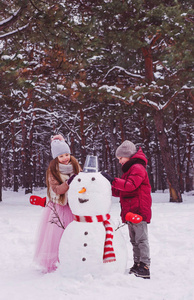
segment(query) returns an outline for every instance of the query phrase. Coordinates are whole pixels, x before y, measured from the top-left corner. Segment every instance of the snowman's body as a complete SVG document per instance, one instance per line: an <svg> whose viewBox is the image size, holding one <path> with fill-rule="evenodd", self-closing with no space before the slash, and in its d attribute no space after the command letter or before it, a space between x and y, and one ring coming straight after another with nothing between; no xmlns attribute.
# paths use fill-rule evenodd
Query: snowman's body
<svg viewBox="0 0 194 300"><path fill-rule="evenodd" d="M103 260L104 247L106 232L103 222L98 222L96 216L102 216L105 220L110 210L111 202L111 184L99 173L81 173L75 177L70 186L68 193L69 204L73 213L80 221L72 221L65 230L61 240L59 252L60 265L60 269L63 275L72 276L76 277L91 274L94 276L98 276L102 274L109 274L117 272L121 273L125 272L127 257L127 252L125 242L120 232L121 231L115 231L114 225L110 219L109 221L113 228L113 236L112 243L116 260L104 263ZM86 222L84 216L88 216L92 218L92 222Z"/></svg>

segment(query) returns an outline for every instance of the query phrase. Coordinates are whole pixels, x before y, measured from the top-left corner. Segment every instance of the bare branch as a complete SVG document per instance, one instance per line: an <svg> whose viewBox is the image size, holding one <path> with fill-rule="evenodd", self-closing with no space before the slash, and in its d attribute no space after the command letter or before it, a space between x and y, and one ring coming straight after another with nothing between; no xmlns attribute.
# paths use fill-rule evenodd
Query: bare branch
<svg viewBox="0 0 194 300"><path fill-rule="evenodd" d="M50 222L51 224L55 224L59 227L63 229L65 229L65 228L60 218L56 209L56 207L55 203L52 203L52 205L49 205L49 202L47 205L51 210L52 212L53 210L54 216Z"/></svg>
<svg viewBox="0 0 194 300"><path fill-rule="evenodd" d="M8 27L9 27L14 23L15 23L23 11L27 6L27 4L24 5L17 10L12 16L0 22L0 30L3 30L7 28Z"/></svg>

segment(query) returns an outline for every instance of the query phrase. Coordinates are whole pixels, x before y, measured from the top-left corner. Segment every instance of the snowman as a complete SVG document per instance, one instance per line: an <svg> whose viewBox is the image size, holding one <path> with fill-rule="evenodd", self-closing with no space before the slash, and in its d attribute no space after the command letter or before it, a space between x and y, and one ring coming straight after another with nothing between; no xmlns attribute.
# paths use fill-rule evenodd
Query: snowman
<svg viewBox="0 0 194 300"><path fill-rule="evenodd" d="M90 274L94 277L115 273L124 273L126 268L127 254L126 245L120 231L115 231L115 227L109 214L111 205L111 186L109 181L98 171L97 160L97 156L87 156L83 171L76 176L71 183L68 193L68 197L69 205L74 216L74 221L69 224L65 230L60 243L59 254L60 265L59 268L63 276L80 277Z"/></svg>

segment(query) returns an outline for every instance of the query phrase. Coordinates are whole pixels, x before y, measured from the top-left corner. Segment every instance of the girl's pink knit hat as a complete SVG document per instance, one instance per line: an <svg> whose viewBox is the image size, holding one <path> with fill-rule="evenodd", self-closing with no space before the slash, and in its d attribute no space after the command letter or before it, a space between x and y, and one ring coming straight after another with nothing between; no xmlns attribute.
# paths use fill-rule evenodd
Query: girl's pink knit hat
<svg viewBox="0 0 194 300"><path fill-rule="evenodd" d="M71 152L69 147L62 135L58 134L60 135L56 135L51 138L51 151L53 159L54 159L60 155L65 154L70 154Z"/></svg>

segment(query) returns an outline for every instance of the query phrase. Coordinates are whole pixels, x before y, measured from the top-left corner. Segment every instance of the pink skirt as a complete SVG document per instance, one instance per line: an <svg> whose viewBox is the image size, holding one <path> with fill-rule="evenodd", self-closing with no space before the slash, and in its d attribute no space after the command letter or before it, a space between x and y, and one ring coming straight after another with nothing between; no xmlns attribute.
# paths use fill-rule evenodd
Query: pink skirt
<svg viewBox="0 0 194 300"><path fill-rule="evenodd" d="M57 269L57 263L59 263L59 246L62 235L64 231L68 224L73 221L73 215L68 205L63 206L58 204L54 204L51 200L44 209L39 229L38 234L34 258L34 261L42 268L43 272L51 272Z"/></svg>

